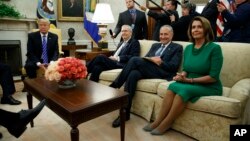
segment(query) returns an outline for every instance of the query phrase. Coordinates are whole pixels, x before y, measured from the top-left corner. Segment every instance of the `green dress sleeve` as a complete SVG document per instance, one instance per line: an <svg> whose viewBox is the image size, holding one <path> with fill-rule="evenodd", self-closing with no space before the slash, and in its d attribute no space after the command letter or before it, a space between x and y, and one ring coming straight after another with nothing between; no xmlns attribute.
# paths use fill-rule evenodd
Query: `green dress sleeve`
<svg viewBox="0 0 250 141"><path fill-rule="evenodd" d="M219 77L223 63L223 57L221 47L217 44L213 44L215 43L211 44L212 45L214 46L210 48L212 48L211 61L211 65L209 73L209 75L213 78L217 80L219 80Z"/></svg>

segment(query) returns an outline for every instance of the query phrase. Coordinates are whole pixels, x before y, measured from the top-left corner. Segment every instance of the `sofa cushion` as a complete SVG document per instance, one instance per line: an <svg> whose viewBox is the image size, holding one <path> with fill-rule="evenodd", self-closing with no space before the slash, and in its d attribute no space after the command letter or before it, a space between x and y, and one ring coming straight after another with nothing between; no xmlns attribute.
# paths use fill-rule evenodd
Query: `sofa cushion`
<svg viewBox="0 0 250 141"><path fill-rule="evenodd" d="M206 96L202 97L197 101L194 103L189 102L187 106L188 110L189 109L206 112L209 113L220 115L233 118L237 118L241 117L241 103L239 100L226 97L222 96Z"/></svg>
<svg viewBox="0 0 250 141"><path fill-rule="evenodd" d="M168 82L167 80L166 82L160 83L158 87L157 93L159 96L163 98L166 93L167 89L169 85L170 84L176 81L170 81ZM222 96L229 97L230 91L231 93L231 88L225 87L223 87L223 92Z"/></svg>
<svg viewBox="0 0 250 141"><path fill-rule="evenodd" d="M100 75L99 79L102 80L109 81L113 82L120 73L122 70L123 69L115 69L111 70L103 71Z"/></svg>
<svg viewBox="0 0 250 141"><path fill-rule="evenodd" d="M163 82L167 82L167 80L161 79L142 79L138 81L137 86L137 91L141 91L150 93L155 94L157 93L157 91L159 84Z"/></svg>
<svg viewBox="0 0 250 141"><path fill-rule="evenodd" d="M153 43L156 43L158 41L148 40L139 40L141 49L140 54L141 57L144 57L150 49Z"/></svg>
<svg viewBox="0 0 250 141"><path fill-rule="evenodd" d="M236 99L225 97L229 95L231 89L226 87L223 87L223 96L205 96L200 98L197 102L193 103L189 102L187 106L187 108L199 111L211 113L225 116L235 118L240 117L241 110L238 110L241 108L240 101ZM158 88L157 93L160 97L164 97L164 94L165 96L168 85L175 81L171 81L173 82L164 82L159 84Z"/></svg>

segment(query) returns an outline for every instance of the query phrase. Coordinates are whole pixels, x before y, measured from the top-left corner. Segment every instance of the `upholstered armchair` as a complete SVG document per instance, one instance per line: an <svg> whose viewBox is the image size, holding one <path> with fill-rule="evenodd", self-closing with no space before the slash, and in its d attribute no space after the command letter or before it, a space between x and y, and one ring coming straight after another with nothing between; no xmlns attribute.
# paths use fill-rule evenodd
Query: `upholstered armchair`
<svg viewBox="0 0 250 141"><path fill-rule="evenodd" d="M59 57L61 57L64 53L62 50L62 36L61 29L54 28L50 28L49 31L50 32L56 34L58 37L58 43ZM27 76L26 71L24 67L22 67L21 72L22 73L21 76L21 80L24 80L26 76ZM39 69L37 71L37 77L41 77L43 76L45 72L43 70ZM31 32L35 32L39 30L40 29L32 29Z"/></svg>

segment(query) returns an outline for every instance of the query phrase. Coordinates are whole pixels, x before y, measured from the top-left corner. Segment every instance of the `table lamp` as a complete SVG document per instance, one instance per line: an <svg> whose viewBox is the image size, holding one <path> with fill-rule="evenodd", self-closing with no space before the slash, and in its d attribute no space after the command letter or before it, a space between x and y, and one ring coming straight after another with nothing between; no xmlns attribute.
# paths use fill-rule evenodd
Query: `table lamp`
<svg viewBox="0 0 250 141"><path fill-rule="evenodd" d="M97 33L101 36L101 40L98 43L98 47L103 48L101 49L105 49L108 48L108 44L106 40L105 41L105 37L107 33L107 29L108 23L112 23L114 22L114 18L112 13L110 5L106 3L98 3L96 6L94 14L92 20L93 23L97 23L97 24L99 28L99 33Z"/></svg>

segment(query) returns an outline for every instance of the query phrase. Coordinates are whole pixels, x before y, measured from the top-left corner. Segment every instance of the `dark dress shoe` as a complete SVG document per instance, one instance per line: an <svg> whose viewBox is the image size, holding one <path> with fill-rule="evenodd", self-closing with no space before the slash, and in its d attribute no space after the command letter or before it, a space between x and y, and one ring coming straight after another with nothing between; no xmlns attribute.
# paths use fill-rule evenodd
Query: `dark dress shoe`
<svg viewBox="0 0 250 141"><path fill-rule="evenodd" d="M118 88L114 82L110 84L109 87L116 88Z"/></svg>
<svg viewBox="0 0 250 141"><path fill-rule="evenodd" d="M16 105L20 105L21 103L22 102L15 99L11 96L7 96L9 97L2 97L1 102L1 104L5 104Z"/></svg>
<svg viewBox="0 0 250 141"><path fill-rule="evenodd" d="M1 132L0 133L0 138L1 140L3 136Z"/></svg>
<svg viewBox="0 0 250 141"><path fill-rule="evenodd" d="M120 120L120 116L119 116L113 121L112 126L113 127L115 128L120 126L121 122ZM130 116L126 116L125 122L126 120L127 122L130 118Z"/></svg>
<svg viewBox="0 0 250 141"><path fill-rule="evenodd" d="M16 137L17 138L25 131L27 127L26 127L28 123L32 121L41 111L45 105L46 104L46 100L42 100L35 108L28 110L22 110L19 112L20 118L19 120L15 122L13 120L13 125L11 125L8 129L9 133Z"/></svg>

